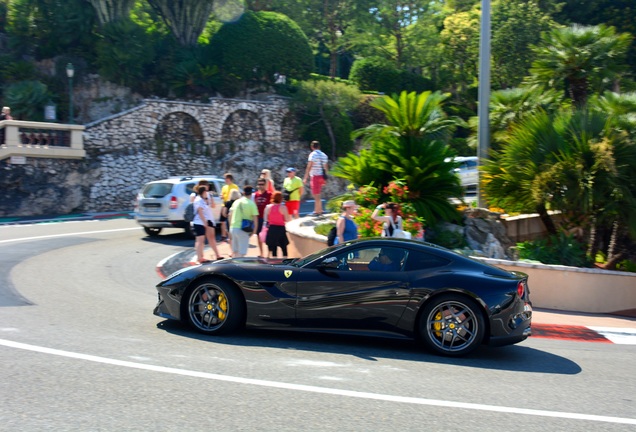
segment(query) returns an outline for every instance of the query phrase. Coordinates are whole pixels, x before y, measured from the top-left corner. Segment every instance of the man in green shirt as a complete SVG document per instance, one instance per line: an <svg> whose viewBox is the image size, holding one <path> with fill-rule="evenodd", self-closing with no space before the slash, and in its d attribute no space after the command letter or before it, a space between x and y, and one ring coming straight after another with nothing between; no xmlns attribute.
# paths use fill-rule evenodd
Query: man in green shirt
<svg viewBox="0 0 636 432"><path fill-rule="evenodd" d="M299 214L300 200L304 192L303 181L298 177L296 177L296 169L292 167L286 168L287 176L283 183L283 190L290 193L285 205L290 215L294 218L298 218ZM284 192L282 196L286 196Z"/></svg>
<svg viewBox="0 0 636 432"><path fill-rule="evenodd" d="M251 235L258 231L258 209L252 198L253 186L245 186L243 191L244 195L233 203L228 216L230 223L230 231L232 238L232 245L233 257L244 257L247 253L249 242ZM243 219L253 220L253 231L247 232L242 229Z"/></svg>

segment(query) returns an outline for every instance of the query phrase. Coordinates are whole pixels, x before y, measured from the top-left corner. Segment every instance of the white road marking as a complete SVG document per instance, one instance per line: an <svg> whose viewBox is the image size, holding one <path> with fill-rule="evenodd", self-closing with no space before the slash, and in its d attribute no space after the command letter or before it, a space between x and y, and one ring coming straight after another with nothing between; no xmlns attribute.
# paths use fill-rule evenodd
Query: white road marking
<svg viewBox="0 0 636 432"><path fill-rule="evenodd" d="M0 240L0 243L7 243L11 242L24 241L45 239L61 237L74 236L104 233L126 231L135 230L139 230L139 226L134 228L128 228L105 230L89 231L83 232L79 232L60 234L43 236L27 237L5 240Z"/></svg>
<svg viewBox="0 0 636 432"><path fill-rule="evenodd" d="M54 349L0 339L0 345L12 348L82 360L111 365L156 372L242 384L253 385L281 389L374 400L461 409L528 415L546 417L592 421L621 424L636 425L636 419L575 413L550 411L479 404L390 395L296 384L221 375L160 366L137 363Z"/></svg>
<svg viewBox="0 0 636 432"><path fill-rule="evenodd" d="M619 344L636 345L636 329L632 328L624 328L604 327L588 326L588 328L598 333L615 344Z"/></svg>

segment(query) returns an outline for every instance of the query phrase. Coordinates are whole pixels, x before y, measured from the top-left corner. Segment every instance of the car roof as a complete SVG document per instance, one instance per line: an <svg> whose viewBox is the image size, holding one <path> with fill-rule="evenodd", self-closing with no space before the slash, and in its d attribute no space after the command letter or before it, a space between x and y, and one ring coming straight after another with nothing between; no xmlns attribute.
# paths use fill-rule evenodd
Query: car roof
<svg viewBox="0 0 636 432"><path fill-rule="evenodd" d="M198 175L194 176L172 176L166 179L156 180L147 183L173 183L175 184L188 181L195 180L204 179L222 182L225 181L219 177L212 175L207 176L205 175Z"/></svg>
<svg viewBox="0 0 636 432"><path fill-rule="evenodd" d="M470 160L474 161L478 160L478 157L476 156L457 156L452 159L453 161L457 162L472 161Z"/></svg>

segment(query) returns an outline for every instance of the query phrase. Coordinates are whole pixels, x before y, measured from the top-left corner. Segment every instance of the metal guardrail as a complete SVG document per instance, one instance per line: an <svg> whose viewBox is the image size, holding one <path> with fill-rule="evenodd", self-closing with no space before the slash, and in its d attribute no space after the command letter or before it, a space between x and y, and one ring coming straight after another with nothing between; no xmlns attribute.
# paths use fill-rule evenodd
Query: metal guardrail
<svg viewBox="0 0 636 432"><path fill-rule="evenodd" d="M83 145L83 132L85 127L81 125L75 125L40 122L9 120L0 121L0 160L16 156L29 157L77 159L85 158L86 154Z"/></svg>

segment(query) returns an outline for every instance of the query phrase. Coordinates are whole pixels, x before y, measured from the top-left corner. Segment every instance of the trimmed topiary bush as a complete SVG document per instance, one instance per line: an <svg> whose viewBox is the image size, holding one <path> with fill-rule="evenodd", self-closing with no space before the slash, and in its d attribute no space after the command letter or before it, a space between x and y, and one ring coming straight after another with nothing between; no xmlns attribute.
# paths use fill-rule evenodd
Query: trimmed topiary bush
<svg viewBox="0 0 636 432"><path fill-rule="evenodd" d="M210 55L213 61L219 65L221 74L228 80L235 78L256 85L263 84L271 86L275 83L278 74L285 75L287 79L304 79L308 77L313 68L314 59L307 37L296 23L286 16L275 12L255 12L249 11L244 13L238 21L225 23L210 41Z"/></svg>
<svg viewBox="0 0 636 432"><path fill-rule="evenodd" d="M398 93L404 90L420 92L433 89L432 82L428 79L416 74L396 68L393 63L385 59L376 57L370 57L354 61L350 74L349 79L357 84L362 91L378 91L387 94Z"/></svg>

